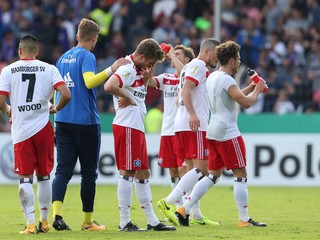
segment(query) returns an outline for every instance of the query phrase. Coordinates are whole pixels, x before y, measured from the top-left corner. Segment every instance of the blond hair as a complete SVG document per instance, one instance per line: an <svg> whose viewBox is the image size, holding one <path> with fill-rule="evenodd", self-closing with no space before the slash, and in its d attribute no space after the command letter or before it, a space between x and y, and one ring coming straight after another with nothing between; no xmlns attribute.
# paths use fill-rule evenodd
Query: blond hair
<svg viewBox="0 0 320 240"><path fill-rule="evenodd" d="M100 29L99 25L93 21L85 18L82 18L78 26L78 34L77 32L80 41L88 41L97 36L99 35Z"/></svg>

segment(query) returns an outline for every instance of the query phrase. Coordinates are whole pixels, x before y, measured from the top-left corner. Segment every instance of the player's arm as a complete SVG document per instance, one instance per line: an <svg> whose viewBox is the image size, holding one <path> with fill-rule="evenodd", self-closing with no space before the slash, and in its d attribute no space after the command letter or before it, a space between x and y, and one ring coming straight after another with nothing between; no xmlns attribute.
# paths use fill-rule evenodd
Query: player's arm
<svg viewBox="0 0 320 240"><path fill-rule="evenodd" d="M60 95L59 101L56 106L52 105L50 108L50 114L52 114L56 113L62 109L67 105L71 98L71 94L69 88L65 85L67 84L60 84L56 86L55 89L57 91L61 94Z"/></svg>
<svg viewBox="0 0 320 240"><path fill-rule="evenodd" d="M246 108L248 108L256 102L259 94L263 91L265 87L265 84L262 79L259 83L255 84L254 90L246 96L243 92L238 86L239 85L235 84L231 85L228 89L228 93L232 99L233 99L241 105L241 107Z"/></svg>
<svg viewBox="0 0 320 240"><path fill-rule="evenodd" d="M93 72L85 72L83 75L84 80L85 84L88 89L91 89L100 85L112 75L120 66L130 63L130 61L126 59L122 58L120 58L114 62L111 66L97 74L96 74Z"/></svg>
<svg viewBox="0 0 320 240"><path fill-rule="evenodd" d="M155 77L151 77L148 81L148 86L153 87L159 89L160 87L160 85L158 79L154 76Z"/></svg>
<svg viewBox="0 0 320 240"><path fill-rule="evenodd" d="M189 120L189 126L192 131L196 131L199 129L200 125L200 119L199 119L193 106L192 99L192 91L196 86L195 82L190 80L185 79L184 84L182 90L182 98L185 106L188 112L190 117Z"/></svg>
<svg viewBox="0 0 320 240"><path fill-rule="evenodd" d="M170 44L169 47L170 45L170 50L166 55L170 58L173 63L176 70L177 77L178 76L180 76L180 74L184 66L176 56L174 53L174 49Z"/></svg>
<svg viewBox="0 0 320 240"><path fill-rule="evenodd" d="M11 106L6 103L7 95L1 94L0 95L0 111L1 111L6 113L8 117L11 117Z"/></svg>
<svg viewBox="0 0 320 240"><path fill-rule="evenodd" d="M112 75L109 79L105 84L104 86L104 90L108 93L118 97L121 97L127 100L132 104L130 105L135 105L134 101L131 98L122 87L122 81L118 75Z"/></svg>

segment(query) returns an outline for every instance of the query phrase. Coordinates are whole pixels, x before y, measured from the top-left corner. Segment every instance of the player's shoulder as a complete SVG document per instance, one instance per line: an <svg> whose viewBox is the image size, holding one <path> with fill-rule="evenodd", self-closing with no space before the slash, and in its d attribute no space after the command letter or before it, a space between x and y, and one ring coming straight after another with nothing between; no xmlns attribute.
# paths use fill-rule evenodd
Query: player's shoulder
<svg viewBox="0 0 320 240"><path fill-rule="evenodd" d="M205 62L198 58L196 58L194 59L186 65L187 67L187 69L191 70L195 68L203 70L206 69L206 65Z"/></svg>

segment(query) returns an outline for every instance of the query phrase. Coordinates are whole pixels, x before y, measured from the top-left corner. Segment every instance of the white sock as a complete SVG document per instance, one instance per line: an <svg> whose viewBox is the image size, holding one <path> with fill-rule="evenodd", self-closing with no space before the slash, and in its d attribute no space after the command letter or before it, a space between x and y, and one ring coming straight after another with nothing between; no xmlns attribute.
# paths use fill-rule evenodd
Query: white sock
<svg viewBox="0 0 320 240"><path fill-rule="evenodd" d="M118 181L117 193L120 213L120 227L123 228L131 221L130 216L130 209L132 201L132 197L133 193L132 194L133 183L133 179L132 177L124 176L119 176Z"/></svg>
<svg viewBox="0 0 320 240"><path fill-rule="evenodd" d="M190 213L191 217L197 220L199 220L203 218L203 215L200 208L200 200L199 200L195 202L190 211Z"/></svg>
<svg viewBox="0 0 320 240"><path fill-rule="evenodd" d="M202 176L202 172L195 168L189 171L182 177L177 185L172 191L166 198L166 201L171 204L175 204L175 202L189 191L198 181Z"/></svg>
<svg viewBox="0 0 320 240"><path fill-rule="evenodd" d="M32 183L28 182L25 182L21 183L21 179L18 190L21 205L24 216L27 223L28 224L35 224L35 210L34 208L35 198L32 186Z"/></svg>
<svg viewBox="0 0 320 240"><path fill-rule="evenodd" d="M190 195L187 202L184 204L185 210L185 211L188 215L191 210L193 216L192 217L198 220L202 219L203 216L200 210L200 204L199 200L203 197L210 187L214 185L214 183L209 177L205 176L194 186L193 190Z"/></svg>
<svg viewBox="0 0 320 240"><path fill-rule="evenodd" d="M39 181L38 179L38 187L37 196L39 204L40 216L40 220L48 220L48 213L50 208L51 202L52 191L50 179L45 179L47 180L43 180Z"/></svg>
<svg viewBox="0 0 320 240"><path fill-rule="evenodd" d="M239 215L239 219L245 222L246 222L249 220L248 209L248 196L247 179L245 178L234 178L234 195L236 203L238 210Z"/></svg>
<svg viewBox="0 0 320 240"><path fill-rule="evenodd" d="M160 222L156 216L153 209L152 202L152 196L150 188L149 182L147 179L143 180L137 180L137 178L134 182L135 186L136 195L141 207L142 208L147 220L148 224L152 225L150 226L155 226L159 224Z"/></svg>
<svg viewBox="0 0 320 240"><path fill-rule="evenodd" d="M171 178L171 189L174 189L176 187L180 180L180 178ZM177 208L181 207L183 205L184 201L183 195L182 197L178 198L175 203L176 207Z"/></svg>

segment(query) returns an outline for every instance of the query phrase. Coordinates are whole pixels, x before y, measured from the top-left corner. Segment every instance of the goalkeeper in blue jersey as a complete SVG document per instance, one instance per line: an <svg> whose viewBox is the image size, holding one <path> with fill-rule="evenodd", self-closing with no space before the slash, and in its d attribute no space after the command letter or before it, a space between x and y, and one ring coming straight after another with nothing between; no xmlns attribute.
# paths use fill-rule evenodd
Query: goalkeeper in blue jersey
<svg viewBox="0 0 320 240"><path fill-rule="evenodd" d="M96 59L92 51L96 44L99 35L100 27L93 20L82 19L79 24L76 37L78 44L63 54L58 60L56 65L70 90L71 94L71 100L65 108L57 113L55 118L56 130L57 166L54 180L52 184L53 220L53 227L57 230L70 230L69 226L65 223L62 217L62 206L66 192L68 183L72 177L74 169L78 159L80 163L82 212L84 212L82 230L95 231L105 230L107 228L98 224L93 220L93 214L97 174L97 168L99 156L101 139L100 120L97 109L96 90L95 88L106 81L118 67L126 63L126 59L119 59L111 66L101 72L96 74ZM58 92L57 100L61 97Z"/></svg>

